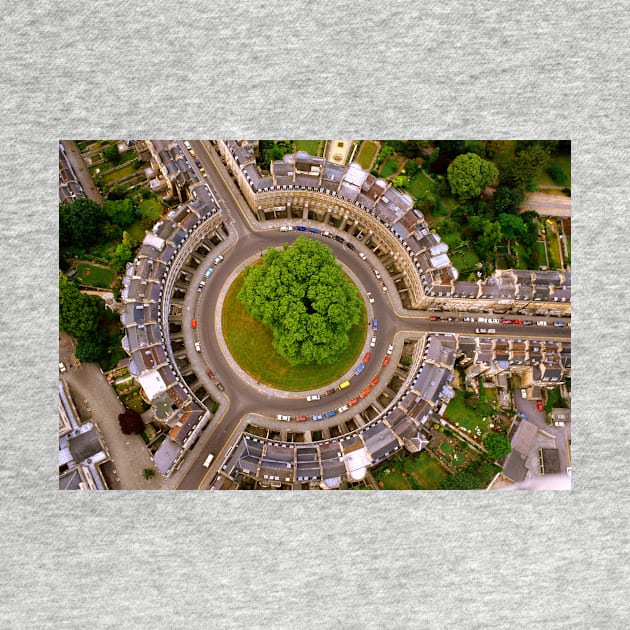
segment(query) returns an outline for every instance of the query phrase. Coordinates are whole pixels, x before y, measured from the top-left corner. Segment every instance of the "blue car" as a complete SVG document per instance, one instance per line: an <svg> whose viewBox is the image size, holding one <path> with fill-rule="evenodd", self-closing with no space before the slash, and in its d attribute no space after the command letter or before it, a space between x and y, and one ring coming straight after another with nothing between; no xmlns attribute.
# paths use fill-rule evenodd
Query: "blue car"
<svg viewBox="0 0 630 630"><path fill-rule="evenodd" d="M309 231L315 234L319 234L319 230L316 228L311 227L310 226Z"/></svg>
<svg viewBox="0 0 630 630"><path fill-rule="evenodd" d="M212 274L214 269L211 266L205 273L205 277L208 278Z"/></svg>
<svg viewBox="0 0 630 630"><path fill-rule="evenodd" d="M328 418L332 417L336 415L336 409L335 411L334 409L327 412L326 412L325 416Z"/></svg>
<svg viewBox="0 0 630 630"><path fill-rule="evenodd" d="M365 367L365 363L360 363L359 365L354 372L355 376L357 376L362 372Z"/></svg>
<svg viewBox="0 0 630 630"><path fill-rule="evenodd" d="M373 331L377 331L378 329L378 323L377 319L374 319L372 322L372 327Z"/></svg>
<svg viewBox="0 0 630 630"><path fill-rule="evenodd" d="M307 228L304 226L298 226L296 227L297 231L301 231L303 232L307 231Z"/></svg>
<svg viewBox="0 0 630 630"><path fill-rule="evenodd" d="M315 414L317 415L313 415L313 417L312 417L314 421L322 420L324 416L322 415L324 414Z"/></svg>

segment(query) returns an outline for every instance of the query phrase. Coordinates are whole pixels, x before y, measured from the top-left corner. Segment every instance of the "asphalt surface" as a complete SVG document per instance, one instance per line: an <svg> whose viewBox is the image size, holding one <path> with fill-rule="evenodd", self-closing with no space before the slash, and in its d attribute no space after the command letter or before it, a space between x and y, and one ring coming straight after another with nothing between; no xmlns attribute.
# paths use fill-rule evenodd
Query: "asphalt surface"
<svg viewBox="0 0 630 630"><path fill-rule="evenodd" d="M198 377L222 406L191 453L178 488L193 489L207 486L242 430L242 419L247 414L258 414L263 425L291 430L307 430L338 423L345 416L351 418L352 408L342 417L338 415L326 422L281 423L275 419L277 415L311 415L339 407L356 396L379 372L389 344L396 344L395 357L405 335L418 336L427 333L441 332L477 336L475 328L494 328L496 333L491 336L508 338L569 339L571 333L570 328L506 325L461 321L466 313L450 313L412 312L402 309L393 282L374 254L359 241L353 240L356 250L352 251L333 239L307 232L279 232L280 225L287 223L323 228L322 223L306 221L271 221L258 225L253 220L251 211L213 149L206 141L190 141L196 156L191 161L199 160L205 169L207 181L228 225L229 237L211 252L195 272L184 302L184 340L191 364ZM222 297L231 282L247 264L260 256L265 249L291 242L301 235L324 242L330 247L340 263L352 277L363 293L370 291L375 299L374 305L365 300L368 311L368 328L363 353L369 350L373 357L361 375L353 377L351 387L315 402L306 402L306 393L280 394L260 385L242 372L227 353L219 332ZM210 265L215 269L201 293L195 290ZM368 348L372 334L371 321L378 318L377 342L375 348ZM224 394L218 392L213 380L205 373L210 367L225 389ZM209 452L215 454L215 460L208 470L202 464ZM389 290L384 292L373 271L378 269ZM217 265L212 262L218 254L224 255L224 261ZM195 352L194 343L199 340L202 353ZM197 330L191 328L191 319L197 319ZM360 250L369 258L364 262L359 256ZM538 318L533 321L544 319L551 322L561 318ZM367 399L378 397L378 388ZM430 316L439 316L441 320L431 321ZM488 314L470 314L476 318Z"/></svg>

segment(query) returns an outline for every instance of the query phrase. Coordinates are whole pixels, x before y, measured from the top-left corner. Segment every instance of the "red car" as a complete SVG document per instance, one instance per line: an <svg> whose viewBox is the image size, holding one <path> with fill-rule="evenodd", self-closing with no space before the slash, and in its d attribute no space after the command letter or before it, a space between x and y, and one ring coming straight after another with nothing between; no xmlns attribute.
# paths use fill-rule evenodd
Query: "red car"
<svg viewBox="0 0 630 630"><path fill-rule="evenodd" d="M385 357L382 364L384 366L388 365L391 359L391 355L390 357L389 355Z"/></svg>
<svg viewBox="0 0 630 630"><path fill-rule="evenodd" d="M537 400L539 401L536 401L537 409L540 411L544 410L543 409L543 405L541 400Z"/></svg>
<svg viewBox="0 0 630 630"><path fill-rule="evenodd" d="M435 321L440 319L439 317L435 316L431 316L428 318L432 321Z"/></svg>
<svg viewBox="0 0 630 630"><path fill-rule="evenodd" d="M370 386L373 387L379 382L379 377L377 376L375 377L374 377L370 383Z"/></svg>
<svg viewBox="0 0 630 630"><path fill-rule="evenodd" d="M523 324L523 320L522 320L516 319L518 320L513 320L513 323L517 325L521 325Z"/></svg>
<svg viewBox="0 0 630 630"><path fill-rule="evenodd" d="M370 392L371 391L371 387L369 386L362 390L359 395L361 399L365 398Z"/></svg>
<svg viewBox="0 0 630 630"><path fill-rule="evenodd" d="M371 353L369 352L367 352L363 358L363 363L368 363L371 357Z"/></svg>
<svg viewBox="0 0 630 630"><path fill-rule="evenodd" d="M194 319L192 321L192 327L193 329L197 328L197 321L198 320Z"/></svg>
<svg viewBox="0 0 630 630"><path fill-rule="evenodd" d="M509 319L503 319L502 322L502 324L512 324L513 322L513 320Z"/></svg>
<svg viewBox="0 0 630 630"><path fill-rule="evenodd" d="M307 417L302 415L303 416L298 416L294 419L298 422L302 422L307 420Z"/></svg>
<svg viewBox="0 0 630 630"><path fill-rule="evenodd" d="M350 407L353 406L358 403L358 398L354 397L356 398L354 398L348 402L348 406Z"/></svg>
<svg viewBox="0 0 630 630"><path fill-rule="evenodd" d="M213 372L209 367L207 370L207 374L212 378L214 378L214 374Z"/></svg>

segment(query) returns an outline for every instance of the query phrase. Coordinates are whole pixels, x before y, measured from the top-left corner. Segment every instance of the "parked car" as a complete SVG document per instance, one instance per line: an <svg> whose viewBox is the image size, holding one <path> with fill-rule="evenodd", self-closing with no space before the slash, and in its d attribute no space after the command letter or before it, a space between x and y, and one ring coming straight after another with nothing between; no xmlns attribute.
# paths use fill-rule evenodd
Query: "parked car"
<svg viewBox="0 0 630 630"><path fill-rule="evenodd" d="M346 241L341 236L337 235L334 236L335 240L341 244L345 244Z"/></svg>
<svg viewBox="0 0 630 630"><path fill-rule="evenodd" d="M197 292L202 292L203 288L204 288L206 283L202 280L199 285L197 289Z"/></svg>
<svg viewBox="0 0 630 630"><path fill-rule="evenodd" d="M384 284L382 284L382 289L384 292L388 292L386 291L388 290L386 285Z"/></svg>
<svg viewBox="0 0 630 630"><path fill-rule="evenodd" d="M312 233L317 234L319 234L320 230L316 228L312 227L309 227L309 231Z"/></svg>
<svg viewBox="0 0 630 630"><path fill-rule="evenodd" d="M351 407L357 404L359 399L356 397L352 399L348 402L348 407Z"/></svg>
<svg viewBox="0 0 630 630"><path fill-rule="evenodd" d="M346 245L350 251L354 251L355 250L355 246L352 243L348 242L347 241Z"/></svg>
<svg viewBox="0 0 630 630"><path fill-rule="evenodd" d="M526 389L522 388L521 388L520 392L523 399L526 399L527 394Z"/></svg>
<svg viewBox="0 0 630 630"><path fill-rule="evenodd" d="M547 326L547 322L543 320L540 320L535 323L539 326Z"/></svg>
<svg viewBox="0 0 630 630"><path fill-rule="evenodd" d="M209 278L213 272L215 270L211 267L209 267L207 271L205 273L205 278Z"/></svg>
<svg viewBox="0 0 630 630"><path fill-rule="evenodd" d="M206 372L212 379L215 376L212 370L213 369L207 368Z"/></svg>
<svg viewBox="0 0 630 630"><path fill-rule="evenodd" d="M322 420L324 416L320 413L321 414L316 414L312 416L312 419L315 421Z"/></svg>
<svg viewBox="0 0 630 630"><path fill-rule="evenodd" d="M373 319L372 324L372 330L377 331L378 329L378 321L377 319Z"/></svg>
<svg viewBox="0 0 630 630"><path fill-rule="evenodd" d="M195 329L197 328L197 320L195 319L193 319L191 323L192 328Z"/></svg>
<svg viewBox="0 0 630 630"><path fill-rule="evenodd" d="M330 238L332 237L332 233L331 235L330 231L326 230L327 231L324 231L322 235L326 237Z"/></svg>
<svg viewBox="0 0 630 630"><path fill-rule="evenodd" d="M565 326L564 322L557 321L553 323L554 327L563 327Z"/></svg>
<svg viewBox="0 0 630 630"><path fill-rule="evenodd" d="M367 260L367 256L362 252L359 252L359 256L363 261Z"/></svg>
<svg viewBox="0 0 630 630"><path fill-rule="evenodd" d="M373 271L376 277L376 278L380 280L381 278L380 271L379 273L378 269L374 268Z"/></svg>
<svg viewBox="0 0 630 630"><path fill-rule="evenodd" d="M320 395L316 394L312 395L308 395L306 399L308 402L321 400L320 399Z"/></svg>
<svg viewBox="0 0 630 630"><path fill-rule="evenodd" d="M294 419L298 422L302 422L307 420L307 416L303 415L299 416L298 416Z"/></svg>
<svg viewBox="0 0 630 630"><path fill-rule="evenodd" d="M375 347L376 343L376 338L374 335L371 339L370 343L370 347Z"/></svg>
<svg viewBox="0 0 630 630"><path fill-rule="evenodd" d="M374 301L375 301L371 292L367 292L366 295L370 303L374 303Z"/></svg>
<svg viewBox="0 0 630 630"><path fill-rule="evenodd" d="M364 355L363 359L363 363L368 363L371 357L371 352L368 352Z"/></svg>
<svg viewBox="0 0 630 630"><path fill-rule="evenodd" d="M217 265L222 261L224 260L224 257L221 255L220 255L214 259L214 264Z"/></svg>
<svg viewBox="0 0 630 630"><path fill-rule="evenodd" d="M280 227L280 231L283 232L288 232L293 230L293 228L292 226L284 225Z"/></svg>
<svg viewBox="0 0 630 630"><path fill-rule="evenodd" d="M391 356L387 355L384 359L382 364L383 366L387 366L389 363L391 359Z"/></svg>
<svg viewBox="0 0 630 630"><path fill-rule="evenodd" d="M365 363L360 363L357 367L354 372L354 375L357 376L363 371L365 367Z"/></svg>
<svg viewBox="0 0 630 630"><path fill-rule="evenodd" d="M361 399L365 398L370 392L371 391L371 387L369 386L362 390L359 395Z"/></svg>
<svg viewBox="0 0 630 630"><path fill-rule="evenodd" d="M66 371L66 368L63 362L59 362L59 371L63 373L64 372Z"/></svg>
<svg viewBox="0 0 630 630"><path fill-rule="evenodd" d="M306 232L307 231L307 227L300 225L299 224L296 228L297 232L298 231Z"/></svg>
<svg viewBox="0 0 630 630"><path fill-rule="evenodd" d="M333 409L325 413L325 416L328 418L332 417L336 415L336 410Z"/></svg>
<svg viewBox="0 0 630 630"><path fill-rule="evenodd" d="M393 344L390 344L388 347L387 351L387 355L391 355L393 351L394 347Z"/></svg>
<svg viewBox="0 0 630 630"><path fill-rule="evenodd" d="M541 400L537 400L536 403L537 409L540 411L544 410L543 409L543 404Z"/></svg>
<svg viewBox="0 0 630 630"><path fill-rule="evenodd" d="M343 405L337 409L338 413L342 413L346 411L349 407L346 403L345 405Z"/></svg>
<svg viewBox="0 0 630 630"><path fill-rule="evenodd" d="M325 392L325 395L329 396L330 395L334 394L336 391L336 389L332 388L334 389L330 389Z"/></svg>
<svg viewBox="0 0 630 630"><path fill-rule="evenodd" d="M199 352L201 351L200 343L197 340L194 345L196 351Z"/></svg>
<svg viewBox="0 0 630 630"><path fill-rule="evenodd" d="M441 318L437 316L436 316L433 315L428 318L432 321L440 320Z"/></svg>
<svg viewBox="0 0 630 630"><path fill-rule="evenodd" d="M379 377L377 376L370 381L371 388L372 387L374 387L379 381Z"/></svg>

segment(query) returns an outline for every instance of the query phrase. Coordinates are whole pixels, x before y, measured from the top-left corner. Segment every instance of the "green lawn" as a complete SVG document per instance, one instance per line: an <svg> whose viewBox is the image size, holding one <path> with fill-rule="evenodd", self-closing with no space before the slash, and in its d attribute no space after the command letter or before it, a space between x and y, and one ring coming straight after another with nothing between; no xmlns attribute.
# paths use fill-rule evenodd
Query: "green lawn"
<svg viewBox="0 0 630 630"><path fill-rule="evenodd" d="M562 170L566 177L566 181L561 185L571 189L571 156L567 154L557 154L551 159L550 166L557 166ZM552 179L549 174L545 171L536 180L539 186L551 185L556 186L557 184Z"/></svg>
<svg viewBox="0 0 630 630"><path fill-rule="evenodd" d="M143 217L149 217L157 221L162 214L163 209L163 205L156 199L143 199L139 204L139 209Z"/></svg>
<svg viewBox="0 0 630 630"><path fill-rule="evenodd" d="M493 407L488 403L474 398L474 407L468 407L465 403L463 392L456 390L456 397L448 404L445 415L452 424L459 424L460 426L470 430L474 433L476 427L481 428L482 435L488 431L488 424L492 421L491 417L494 412ZM482 417L486 417L485 422Z"/></svg>
<svg viewBox="0 0 630 630"><path fill-rule="evenodd" d="M397 455L390 461L384 464L374 473L374 477L377 482L383 481L383 489L390 490L400 490L423 489L429 490L438 488L441 483L448 475L437 460L428 451L423 451L417 454L408 454L404 452Z"/></svg>
<svg viewBox="0 0 630 630"><path fill-rule="evenodd" d="M103 183L111 183L112 181L116 181L121 180L129 176L134 174L137 170L132 163L104 176L103 174Z"/></svg>
<svg viewBox="0 0 630 630"><path fill-rule="evenodd" d="M364 170L369 170L373 160L378 150L378 145L371 141L363 141L357 155L356 155L355 159L361 166Z"/></svg>
<svg viewBox="0 0 630 630"><path fill-rule="evenodd" d="M417 198L423 193L428 190L433 190L436 186L434 182L430 180L424 171L420 170L405 186L406 190L415 198Z"/></svg>
<svg viewBox="0 0 630 630"><path fill-rule="evenodd" d="M96 287L109 288L114 279L114 272L110 269L92 265L88 263L81 263L77 265L77 278L80 283Z"/></svg>
<svg viewBox="0 0 630 630"><path fill-rule="evenodd" d="M549 248L550 258L551 267L555 269L559 269L561 265L561 257L559 241L558 237L554 230L546 226L545 233L546 233L548 248Z"/></svg>
<svg viewBox="0 0 630 630"><path fill-rule="evenodd" d="M454 266L461 272L469 271L475 269L475 266L480 260L475 251L472 249L465 247L453 253L449 251L449 257Z"/></svg>
<svg viewBox="0 0 630 630"><path fill-rule="evenodd" d="M299 151L304 151L308 152L311 156L320 156L323 146L324 142L320 140L294 140L295 148L296 152Z"/></svg>
<svg viewBox="0 0 630 630"><path fill-rule="evenodd" d="M140 243L144 239L146 232L145 228L140 221L136 221L129 226L128 226L126 230L133 241Z"/></svg>
<svg viewBox="0 0 630 630"><path fill-rule="evenodd" d="M540 240L535 243L534 250L538 255L540 260L539 265L543 266L547 265L546 250L545 242Z"/></svg>
<svg viewBox="0 0 630 630"><path fill-rule="evenodd" d="M389 177L398 171L400 167L400 163L396 160L392 158L388 158L384 163L380 171L380 175L385 178Z"/></svg>
<svg viewBox="0 0 630 630"><path fill-rule="evenodd" d="M228 290L223 308L222 321L224 337L233 357L248 374L259 381L276 388L289 391L300 391L320 388L342 376L354 363L362 350L367 330L367 315L363 308L361 322L350 330L350 342L347 349L336 363L328 366L321 366L314 364L302 365L294 367L274 350L272 343L272 333L267 327L253 319L246 311L245 307L236 297L243 284L242 274Z"/></svg>

